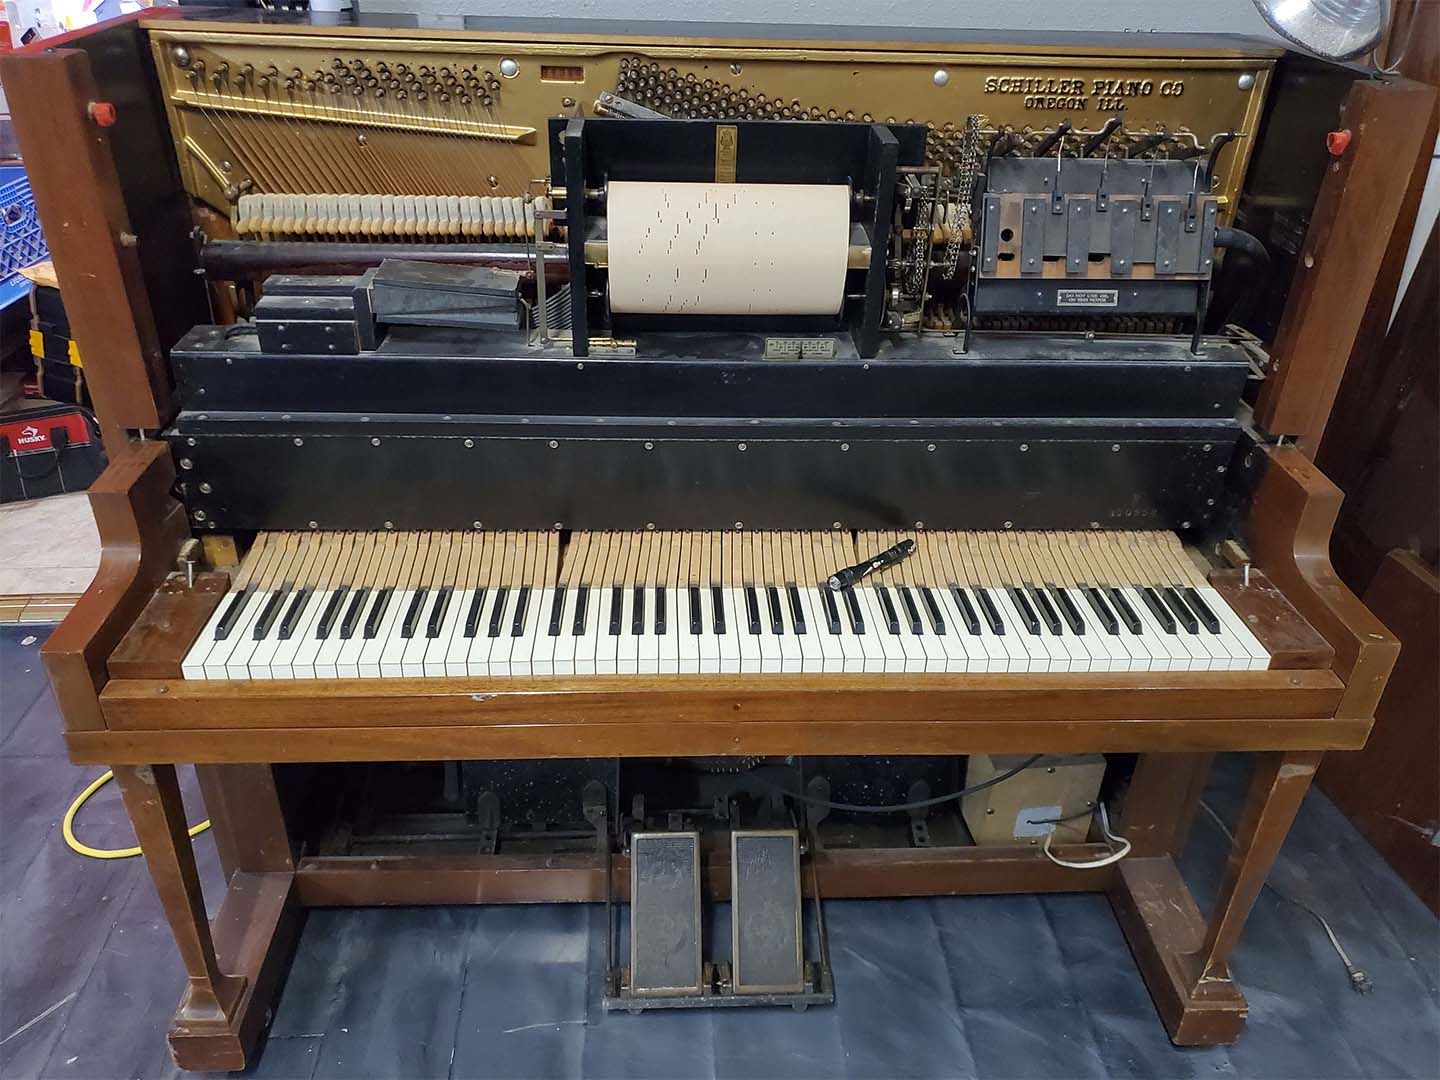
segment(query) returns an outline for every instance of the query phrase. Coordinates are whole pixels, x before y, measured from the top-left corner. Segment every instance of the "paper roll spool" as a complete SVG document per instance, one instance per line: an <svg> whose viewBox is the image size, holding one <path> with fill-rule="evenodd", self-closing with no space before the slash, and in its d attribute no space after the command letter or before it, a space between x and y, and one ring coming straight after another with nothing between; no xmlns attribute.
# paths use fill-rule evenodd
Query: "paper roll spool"
<svg viewBox="0 0 1440 1080"><path fill-rule="evenodd" d="M689 315L836 315L843 303L850 231L850 189L844 185L730 184L611 181L606 190L610 308L619 313Z"/></svg>

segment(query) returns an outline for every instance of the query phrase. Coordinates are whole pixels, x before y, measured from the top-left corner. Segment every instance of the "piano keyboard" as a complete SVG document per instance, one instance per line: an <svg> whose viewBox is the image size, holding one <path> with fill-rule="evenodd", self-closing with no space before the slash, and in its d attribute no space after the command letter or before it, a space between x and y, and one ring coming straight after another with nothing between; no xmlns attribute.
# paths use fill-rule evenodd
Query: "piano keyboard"
<svg viewBox="0 0 1440 1080"><path fill-rule="evenodd" d="M558 532L472 532L411 533L260 533L232 579L232 586L182 663L186 679L313 679L464 676L579 676L595 674L1183 671L1262 669L1270 663L1267 651L1214 589L1173 533L916 533L915 554L838 594L822 586L827 575L896 544L901 533L575 532L563 546Z"/></svg>

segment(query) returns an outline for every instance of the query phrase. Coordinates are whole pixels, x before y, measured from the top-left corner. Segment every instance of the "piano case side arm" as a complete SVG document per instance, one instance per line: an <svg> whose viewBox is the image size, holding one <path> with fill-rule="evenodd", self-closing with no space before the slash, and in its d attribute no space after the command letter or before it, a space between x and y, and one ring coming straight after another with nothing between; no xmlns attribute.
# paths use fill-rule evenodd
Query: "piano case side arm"
<svg viewBox="0 0 1440 1080"><path fill-rule="evenodd" d="M138 443L134 452L117 457L92 486L89 498L101 540L101 560L94 580L41 650L67 730L102 730L106 727L98 697L107 680L106 662L172 565L179 546L190 533L183 506L170 495L175 473L167 443Z"/></svg>
<svg viewBox="0 0 1440 1080"><path fill-rule="evenodd" d="M1253 502L1249 519L1252 551L1257 563L1283 591L1304 617L1327 639L1335 651L1334 671L1347 685L1334 715L1340 719L1371 719L1399 651L1399 642L1338 577L1329 559L1330 538L1343 495L1294 445L1269 447L1267 465Z"/></svg>

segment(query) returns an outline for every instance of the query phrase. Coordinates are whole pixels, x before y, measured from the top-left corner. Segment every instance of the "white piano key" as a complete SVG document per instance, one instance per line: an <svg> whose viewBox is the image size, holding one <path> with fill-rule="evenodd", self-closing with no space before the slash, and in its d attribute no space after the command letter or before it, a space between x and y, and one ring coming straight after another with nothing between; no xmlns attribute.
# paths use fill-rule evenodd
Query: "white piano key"
<svg viewBox="0 0 1440 1080"><path fill-rule="evenodd" d="M511 658L515 642L512 633L513 622L520 598L520 587L510 586L503 589L497 589L495 602L485 626L485 633L489 642L487 674L493 677L511 675Z"/></svg>
<svg viewBox="0 0 1440 1080"><path fill-rule="evenodd" d="M768 674L779 673L784 670L782 649L780 638L774 631L768 589L760 586L755 586L755 593L759 615L759 633L756 637L761 657L761 671ZM784 625L782 620L782 633Z"/></svg>
<svg viewBox="0 0 1440 1080"><path fill-rule="evenodd" d="M1128 586L1120 590L1137 618L1142 624L1142 639L1152 655L1152 670L1191 670L1191 660L1189 652L1183 648L1173 635L1165 631L1152 612L1137 588Z"/></svg>
<svg viewBox="0 0 1440 1080"><path fill-rule="evenodd" d="M203 679L207 677L204 666L207 656L217 643L214 634L221 621L225 618L230 604L238 592L233 590L222 597L220 602L182 661L182 676L187 679Z"/></svg>
<svg viewBox="0 0 1440 1080"><path fill-rule="evenodd" d="M650 629L656 635L658 668L661 674L677 674L680 670L680 644L682 637L689 637L688 617L681 618L681 602L680 595L683 590L672 585L667 585L662 588L657 587L654 591L655 611L650 614ZM662 602L664 607L663 616L663 627L657 620Z"/></svg>
<svg viewBox="0 0 1440 1080"><path fill-rule="evenodd" d="M377 635L378 649L367 648L361 652L360 677L398 678L403 676L403 662L408 639L401 637L402 626L416 592L412 589L403 589L392 594L384 618L382 627Z"/></svg>
<svg viewBox="0 0 1440 1080"><path fill-rule="evenodd" d="M942 674L948 669L949 659L942 636L937 633L933 621L933 615L925 601L924 595L919 586L907 586L907 591L919 621L919 634L914 633L913 621L905 629L920 646L923 652L923 671ZM908 619L911 611L905 604L905 594L900 594L901 605ZM945 627L948 635L949 628L948 623Z"/></svg>
<svg viewBox="0 0 1440 1080"><path fill-rule="evenodd" d="M901 649L903 656L902 670L908 672L921 673L927 670L929 657L919 637L912 632L910 616L898 586L886 586L886 592L894 609L898 633L889 635L889 615L881 602L881 612L887 623L886 632ZM878 589L875 597L879 600Z"/></svg>
<svg viewBox="0 0 1440 1080"><path fill-rule="evenodd" d="M444 654L444 674L448 676L463 676L469 674L469 656L475 637L466 635L467 624L479 589L467 588L459 591L452 597L452 607L456 609L456 620ZM480 609L476 617L476 635L480 632L480 617L483 613L484 593L481 593Z"/></svg>
<svg viewBox="0 0 1440 1080"><path fill-rule="evenodd" d="M758 634L753 632L745 588L731 587L724 590L724 600L727 610L726 635L734 640L739 657L739 671L743 673L759 673L762 669L762 657Z"/></svg>
<svg viewBox="0 0 1440 1080"><path fill-rule="evenodd" d="M595 613L598 631L594 656L596 674L617 674L621 638L628 629L624 620L625 598L626 589L606 585L596 598Z"/></svg>
<svg viewBox="0 0 1440 1080"><path fill-rule="evenodd" d="M799 636L796 632L787 589L783 586L775 586L774 598L778 606L780 632L774 633L775 622L773 617L776 612L769 606L770 595L767 589L765 613L765 629L770 630L779 651L779 671L786 673L800 673L803 669L803 653Z"/></svg>
<svg viewBox="0 0 1440 1080"><path fill-rule="evenodd" d="M243 677L253 680L264 680L273 679L272 662L282 643L279 636L284 614L297 594L294 589L285 592L263 637L255 642L255 646L246 664L247 674Z"/></svg>
<svg viewBox="0 0 1440 1080"><path fill-rule="evenodd" d="M423 667L423 675L430 677L441 677L450 673L448 668L452 644L457 637L463 640L463 626L467 612L471 591L452 587L437 637L428 640Z"/></svg>
<svg viewBox="0 0 1440 1080"><path fill-rule="evenodd" d="M578 638L574 630L575 609L580 593L579 587L571 584L565 591L558 636L554 643L553 664L554 675L567 677L576 673L576 646Z"/></svg>
<svg viewBox="0 0 1440 1080"><path fill-rule="evenodd" d="M746 631L743 625L743 601L737 608L736 601L737 590L727 587L717 587L706 590L704 600L707 612L707 626L714 631L718 646L719 671L727 673L737 673L744 669L740 642ZM717 604L722 618L716 622L716 608ZM755 664L758 668L758 650L755 659Z"/></svg>
<svg viewBox="0 0 1440 1080"><path fill-rule="evenodd" d="M931 629L944 655L944 671L948 673L963 673L979 669L966 646L968 631L965 621L958 609L947 585L931 584L929 588L944 627L944 634L939 633L931 624ZM927 603L924 610L928 621L932 617ZM978 636L970 636L969 640L978 644ZM924 596L922 592L920 602L924 605Z"/></svg>
<svg viewBox="0 0 1440 1080"><path fill-rule="evenodd" d="M884 652L874 635L874 628L868 605L862 602L857 590L851 589L834 593L842 629L842 643L846 656L846 671L878 673L885 670Z"/></svg>
<svg viewBox="0 0 1440 1080"><path fill-rule="evenodd" d="M547 634L550 610L549 605L553 595L553 588L531 587L525 602L519 637L514 635L514 618L506 631L512 636L508 670L512 676L528 676L534 674L534 651L540 638L544 637L549 640ZM517 604L521 600L517 595Z"/></svg>
<svg viewBox="0 0 1440 1080"><path fill-rule="evenodd" d="M556 647L560 639L559 634L551 636L552 615L563 615L564 595L555 588L547 587L540 590L537 597L535 614L528 632L530 664L530 674L546 677L555 674L554 660ZM560 630L562 623L557 620L555 629ZM557 609L557 595L560 603Z"/></svg>
<svg viewBox="0 0 1440 1080"><path fill-rule="evenodd" d="M677 670L682 673L698 673L702 671L718 671L718 645L712 632L707 634L706 612L704 597L709 590L682 586L672 591L676 594L672 606L675 610L668 613L671 630L677 649ZM695 633L692 623L692 602L699 621L699 633ZM702 664L702 654L709 663L708 667Z"/></svg>
<svg viewBox="0 0 1440 1080"><path fill-rule="evenodd" d="M436 592L434 588L427 588L421 593L418 589L412 597L419 595L420 603L415 613L412 636L408 638L403 637L403 624L401 631L397 631L402 641L400 661L401 673L403 677L424 677L425 659L430 643L426 635L426 626ZM402 625L409 612L409 603L402 615Z"/></svg>
<svg viewBox="0 0 1440 1080"><path fill-rule="evenodd" d="M1002 637L1014 660L1017 649L1025 665L1024 670L1035 671L1065 670L1069 655L1047 641L1048 629L1041 622L1037 633L1031 633L1028 622L1023 616L1008 588L993 588L987 591L1006 627L1006 634Z"/></svg>
<svg viewBox="0 0 1440 1080"><path fill-rule="evenodd" d="M597 653L601 637L606 633L606 608L610 596L608 588L589 585L578 599L578 605L584 616L581 632L575 639L574 652L574 667L576 675L588 675L597 673Z"/></svg>
<svg viewBox="0 0 1440 1080"><path fill-rule="evenodd" d="M291 627L289 638L280 639L270 663L270 678L280 680L295 680L294 662L301 648L313 632L313 627L319 619L327 593L312 591L305 595L304 606L298 610ZM286 615L290 609L290 603L286 604ZM297 589L295 595L299 595L301 590Z"/></svg>
<svg viewBox="0 0 1440 1080"><path fill-rule="evenodd" d="M872 588L860 586L852 590L861 609L866 630L861 640L866 652L866 671L887 672L903 671L905 657L896 637L891 635L886 623L882 606Z"/></svg>
<svg viewBox="0 0 1440 1080"><path fill-rule="evenodd" d="M979 633L970 633L968 616L950 588L945 589L945 597L956 617L971 664L970 670L980 672L1004 672L1012 670L1024 670L1028 663L1022 667L1014 664L1005 639L1008 635L997 635L990 624L978 587L956 583L956 587L963 589L979 627Z"/></svg>
<svg viewBox="0 0 1440 1080"><path fill-rule="evenodd" d="M344 616L357 590L346 589L333 615L332 622L326 637L317 641L314 651L310 658L313 677L317 679L333 679L338 678L340 656L351 643L341 638L341 627ZM359 642L354 648L358 657ZM360 637L358 625L356 639ZM309 652L308 645L305 651Z"/></svg>
<svg viewBox="0 0 1440 1080"><path fill-rule="evenodd" d="M1222 629L1227 630L1248 659L1247 668L1257 670L1269 668L1270 654L1238 614L1212 586L1196 586L1196 591L1221 623Z"/></svg>
<svg viewBox="0 0 1440 1080"><path fill-rule="evenodd" d="M636 588L627 584L622 590L622 611L619 635L616 642L616 671L621 674L640 674L639 660L641 649L641 641L644 635L643 617L648 613L648 596L643 588L637 593ZM640 634L636 634L636 619L637 603L641 619Z"/></svg>
<svg viewBox="0 0 1440 1080"><path fill-rule="evenodd" d="M270 599L274 594L274 590L257 591L251 599L241 618L232 631L233 647L223 661L222 674L218 675L210 674L212 678L243 680L248 678L248 662L257 644L253 632ZM213 653L211 660L207 660L207 670L214 672Z"/></svg>
<svg viewBox="0 0 1440 1080"><path fill-rule="evenodd" d="M845 655L841 634L831 634L829 617L821 590L810 586L803 586L798 588L808 627L807 658L807 671L819 671L825 673L838 673L845 671ZM818 652L819 659L817 667L814 658Z"/></svg>

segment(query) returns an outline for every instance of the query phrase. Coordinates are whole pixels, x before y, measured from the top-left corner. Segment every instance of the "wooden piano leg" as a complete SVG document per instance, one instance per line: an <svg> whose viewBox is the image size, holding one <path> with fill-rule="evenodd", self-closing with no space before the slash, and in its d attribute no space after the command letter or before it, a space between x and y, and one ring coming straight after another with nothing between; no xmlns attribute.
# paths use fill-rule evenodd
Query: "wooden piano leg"
<svg viewBox="0 0 1440 1080"><path fill-rule="evenodd" d="M243 977L221 973L206 911L174 765L116 767L115 776L188 975L188 987L177 1015L177 1022L195 1028L230 1028L246 983Z"/></svg>
<svg viewBox="0 0 1440 1080"><path fill-rule="evenodd" d="M176 1065L191 1071L233 1071L245 1068L264 1030L304 922L304 911L298 900L288 845L252 850L242 847L213 927L207 919L174 765L115 767L115 775L186 968L188 984L168 1035ZM269 768L247 776L253 794L264 794Z"/></svg>
<svg viewBox="0 0 1440 1080"><path fill-rule="evenodd" d="M1244 1026L1248 1006L1229 975L1229 956L1286 836L1323 754L1308 751L1260 754L1210 921L1206 925L1169 854L1123 860L1110 893L1110 900L1172 1040L1178 1045L1212 1045L1235 1041Z"/></svg>

